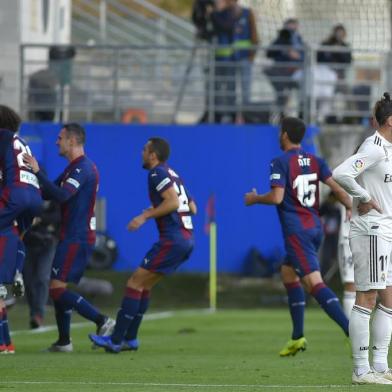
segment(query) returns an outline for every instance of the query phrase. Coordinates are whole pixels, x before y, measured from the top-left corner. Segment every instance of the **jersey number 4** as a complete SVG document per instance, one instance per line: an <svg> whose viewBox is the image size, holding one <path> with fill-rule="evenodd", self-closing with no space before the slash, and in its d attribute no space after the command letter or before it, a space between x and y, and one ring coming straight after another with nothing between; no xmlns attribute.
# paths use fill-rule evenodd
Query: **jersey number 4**
<svg viewBox="0 0 392 392"><path fill-rule="evenodd" d="M189 213L190 211L189 202L185 189L183 185L179 185L175 182L174 181L173 185L176 192L178 196L179 202L179 207L176 212L183 213ZM186 215L181 217L182 222L183 224L186 229L193 229L192 218L188 215Z"/></svg>
<svg viewBox="0 0 392 392"><path fill-rule="evenodd" d="M293 187L297 192L297 198L303 207L313 207L316 201L316 197L317 185L310 182L314 182L318 180L317 173L312 173L310 174L305 174L297 176L293 183Z"/></svg>

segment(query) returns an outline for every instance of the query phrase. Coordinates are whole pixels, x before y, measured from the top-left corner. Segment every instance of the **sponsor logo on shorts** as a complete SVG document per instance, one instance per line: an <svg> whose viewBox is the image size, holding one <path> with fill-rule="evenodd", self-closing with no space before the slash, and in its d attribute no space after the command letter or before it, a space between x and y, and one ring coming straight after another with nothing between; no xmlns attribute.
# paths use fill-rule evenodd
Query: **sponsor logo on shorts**
<svg viewBox="0 0 392 392"><path fill-rule="evenodd" d="M281 178L281 175L278 173L273 173L272 175L271 173L270 180L277 180Z"/></svg>
<svg viewBox="0 0 392 392"><path fill-rule="evenodd" d="M59 268L57 268L53 267L52 270L55 276L56 275L59 273Z"/></svg>
<svg viewBox="0 0 392 392"><path fill-rule="evenodd" d="M365 162L361 159L357 159L353 164L353 166L356 171L360 171L365 166Z"/></svg>

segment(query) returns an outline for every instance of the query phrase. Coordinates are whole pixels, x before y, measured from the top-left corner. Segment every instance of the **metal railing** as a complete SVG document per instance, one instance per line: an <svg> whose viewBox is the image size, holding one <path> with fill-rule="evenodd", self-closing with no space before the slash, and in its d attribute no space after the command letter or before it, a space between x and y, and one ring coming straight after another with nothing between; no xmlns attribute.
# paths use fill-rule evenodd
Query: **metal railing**
<svg viewBox="0 0 392 392"><path fill-rule="evenodd" d="M169 13L145 0L132 0L132 4L118 0L73 0L72 38L73 42L78 43L92 42L102 44L177 44L188 45L192 43L195 29L191 23Z"/></svg>
<svg viewBox="0 0 392 392"><path fill-rule="evenodd" d="M258 47L256 59L251 67L251 75L245 61L227 61L216 57L217 47L205 45L185 46L165 46L155 45L133 46L99 46L75 45L76 56L62 65L61 61L48 61L49 46L43 45L22 45L21 50L21 66L20 101L23 114L31 120L54 119L69 119L81 121L135 121L161 123L230 122L250 122L261 123L278 121L282 114L302 115L308 123L328 123L361 124L369 118L372 104L391 84L390 70L391 52L354 52L352 64L317 64L317 54L319 47L304 48L304 62L277 62L267 57L268 47ZM343 51L332 47L328 51Z"/></svg>

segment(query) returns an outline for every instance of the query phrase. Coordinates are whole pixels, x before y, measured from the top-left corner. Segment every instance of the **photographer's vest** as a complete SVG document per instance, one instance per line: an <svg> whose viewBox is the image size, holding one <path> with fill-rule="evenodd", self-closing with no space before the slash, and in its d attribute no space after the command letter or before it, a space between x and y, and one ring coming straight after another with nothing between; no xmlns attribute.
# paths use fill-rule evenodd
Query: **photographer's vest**
<svg viewBox="0 0 392 392"><path fill-rule="evenodd" d="M235 61L249 58L251 48L252 48L250 20L250 10L246 8L242 8L241 16L235 22L233 35L227 34L222 34L218 35L218 40L217 44L221 47L216 50L216 59L222 61L222 60Z"/></svg>

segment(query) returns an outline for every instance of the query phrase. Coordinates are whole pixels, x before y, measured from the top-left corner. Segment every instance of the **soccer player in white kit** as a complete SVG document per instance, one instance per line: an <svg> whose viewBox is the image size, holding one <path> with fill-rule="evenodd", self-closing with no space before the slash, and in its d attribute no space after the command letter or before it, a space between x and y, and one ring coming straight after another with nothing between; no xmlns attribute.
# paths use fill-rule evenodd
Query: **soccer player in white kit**
<svg viewBox="0 0 392 392"><path fill-rule="evenodd" d="M344 289L343 297L342 301L343 309L347 317L350 318L351 311L355 302L356 292L354 280L354 265L349 242L350 222L346 217L345 207L340 204L341 216L338 243L338 252L337 252L340 276Z"/></svg>
<svg viewBox="0 0 392 392"><path fill-rule="evenodd" d="M392 245L392 102L389 94L385 92L383 98L375 104L374 115L378 125L378 130L364 141L356 153L345 161L334 170L333 177L353 198L353 212L350 228L350 244L354 265L354 277L356 288L356 300L350 316L349 331L351 341L354 366L352 377L352 384L392 384L392 371L388 366L387 358L392 329L392 267L390 260ZM369 363L369 348L370 332L372 336L372 368ZM376 306L374 315L370 328L370 316ZM377 293L381 302L376 307Z"/></svg>

